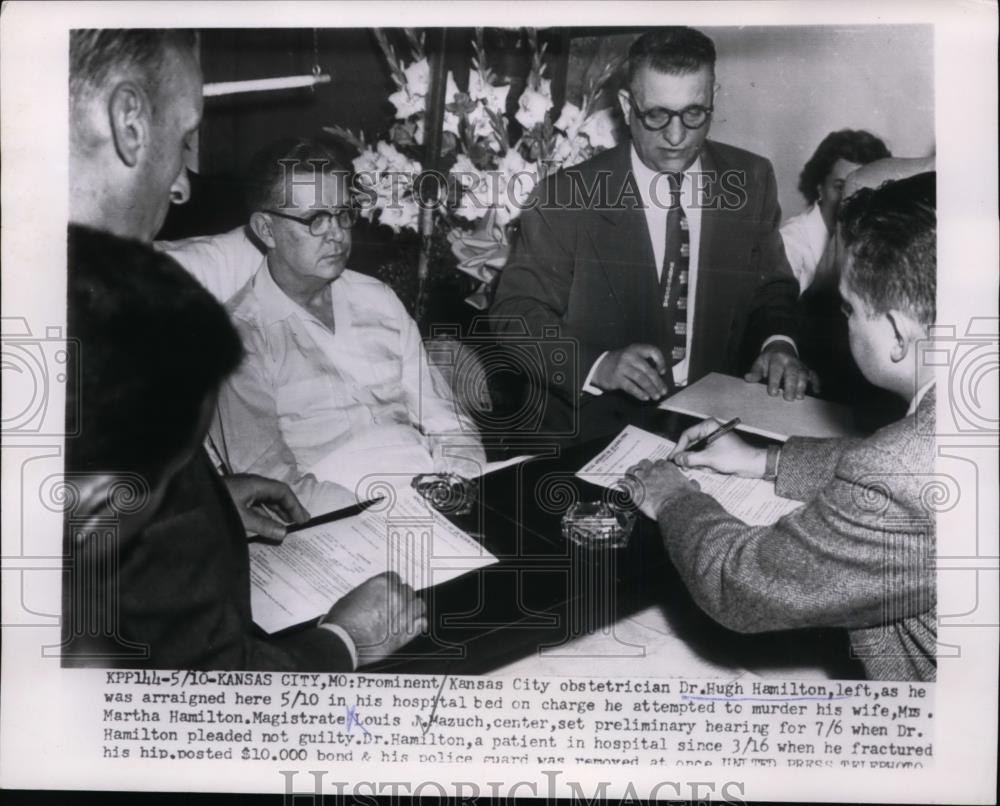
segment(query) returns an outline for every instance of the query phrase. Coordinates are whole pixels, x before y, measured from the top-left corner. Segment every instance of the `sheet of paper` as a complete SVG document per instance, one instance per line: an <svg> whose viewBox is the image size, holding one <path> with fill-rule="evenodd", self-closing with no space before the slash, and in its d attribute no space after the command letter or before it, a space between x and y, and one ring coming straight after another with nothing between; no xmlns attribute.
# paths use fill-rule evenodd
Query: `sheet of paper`
<svg viewBox="0 0 1000 806"><path fill-rule="evenodd" d="M391 500L375 506L358 515L291 534L281 545L250 543L251 604L254 621L269 634L320 617L342 596L371 577L386 570L395 570L405 582L420 590L445 582L466 572L495 563L495 556L433 509L411 488L398 488Z"/></svg>
<svg viewBox="0 0 1000 806"><path fill-rule="evenodd" d="M855 427L852 411L846 406L810 397L797 401L786 401L780 397L769 397L765 384L749 384L741 378L717 373L710 374L661 403L658 408L701 417L714 417L724 422L736 417L741 418L740 430L782 440L792 436L831 437L864 435Z"/></svg>
<svg viewBox="0 0 1000 806"><path fill-rule="evenodd" d="M697 482L703 491L713 497L732 515L751 525L768 525L802 505L800 502L782 498L775 493L773 483L757 479L746 479L725 475L702 469L680 470L686 476ZM643 459L656 460L667 457L676 443L634 426L627 426L608 446L577 473L580 478L599 486L612 487L620 480L628 468Z"/></svg>

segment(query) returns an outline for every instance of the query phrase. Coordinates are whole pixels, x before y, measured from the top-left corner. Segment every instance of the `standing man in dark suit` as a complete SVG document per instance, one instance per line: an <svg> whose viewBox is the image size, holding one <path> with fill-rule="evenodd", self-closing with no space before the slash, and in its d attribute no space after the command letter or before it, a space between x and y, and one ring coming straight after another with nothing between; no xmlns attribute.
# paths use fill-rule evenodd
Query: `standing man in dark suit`
<svg viewBox="0 0 1000 806"><path fill-rule="evenodd" d="M767 378L770 394L801 399L813 376L797 357L794 341L794 307L799 289L785 257L778 231L780 217L774 173L769 161L741 149L707 140L716 94L714 44L704 34L686 27L668 27L640 36L629 51L628 84L618 95L631 140L580 165L555 174L537 188L521 218L520 231L502 274L492 311L500 335L523 335L524 328L540 341L549 377L535 380L544 386L543 433L577 441L617 431L627 423L642 424L656 408L651 404L712 371L743 373L749 382ZM566 338L574 341L577 373L565 371ZM543 336L558 333L562 343L549 343Z"/></svg>

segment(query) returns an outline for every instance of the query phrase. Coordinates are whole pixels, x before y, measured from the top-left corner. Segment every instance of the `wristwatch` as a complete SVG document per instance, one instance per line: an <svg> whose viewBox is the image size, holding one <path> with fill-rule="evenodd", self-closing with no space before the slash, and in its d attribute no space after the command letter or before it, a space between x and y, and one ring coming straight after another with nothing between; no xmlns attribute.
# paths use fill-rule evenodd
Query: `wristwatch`
<svg viewBox="0 0 1000 806"><path fill-rule="evenodd" d="M776 479L780 457L781 448L777 445L769 445L767 448L766 466L763 478L768 481L773 481Z"/></svg>

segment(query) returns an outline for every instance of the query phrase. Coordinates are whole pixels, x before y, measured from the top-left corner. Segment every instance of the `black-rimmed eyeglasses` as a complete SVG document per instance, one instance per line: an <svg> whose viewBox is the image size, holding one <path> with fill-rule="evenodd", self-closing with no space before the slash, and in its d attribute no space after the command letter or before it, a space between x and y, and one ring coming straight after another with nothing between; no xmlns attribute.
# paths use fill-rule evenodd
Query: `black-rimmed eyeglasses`
<svg viewBox="0 0 1000 806"><path fill-rule="evenodd" d="M629 95L629 101L633 112L647 130L654 131L659 131L667 127L675 117L679 117L684 127L688 129L698 129L705 125L711 116L714 106L691 105L679 111L660 107L654 107L644 111L639 109L633 98Z"/></svg>
<svg viewBox="0 0 1000 806"><path fill-rule="evenodd" d="M358 220L358 209L353 207L346 207L333 211L321 210L307 217L299 217L271 209L261 211L308 226L310 233L314 236L326 235L335 221L337 226L340 230L350 230Z"/></svg>

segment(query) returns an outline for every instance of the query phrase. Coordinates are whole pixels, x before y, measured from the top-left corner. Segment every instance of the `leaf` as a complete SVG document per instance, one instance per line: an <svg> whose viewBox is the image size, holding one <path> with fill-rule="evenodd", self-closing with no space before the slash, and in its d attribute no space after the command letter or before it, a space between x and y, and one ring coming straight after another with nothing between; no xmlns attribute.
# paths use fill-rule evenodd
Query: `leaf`
<svg viewBox="0 0 1000 806"><path fill-rule="evenodd" d="M385 57L390 69L390 75L398 89L405 89L407 82L403 65L397 57L393 48L389 42L383 29L375 28L373 33L382 52Z"/></svg>
<svg viewBox="0 0 1000 806"><path fill-rule="evenodd" d="M323 127L323 130L330 134L339 140L355 148L360 153L364 151L366 147L363 133L356 135L350 130L345 127L338 125L327 127Z"/></svg>
<svg viewBox="0 0 1000 806"><path fill-rule="evenodd" d="M404 32L416 62L426 57L424 45L425 41L425 35L422 31L418 36L416 29L410 28L403 28Z"/></svg>

